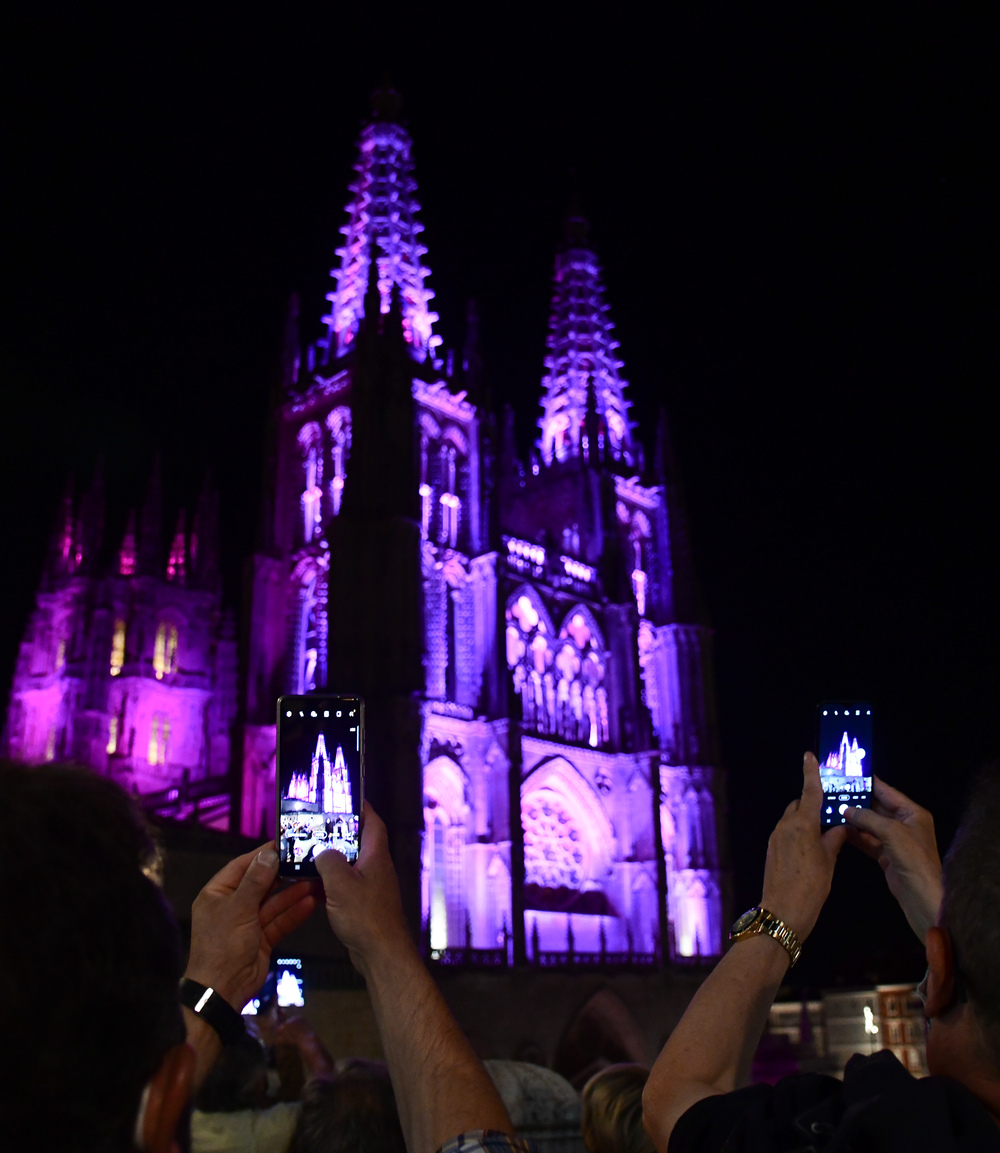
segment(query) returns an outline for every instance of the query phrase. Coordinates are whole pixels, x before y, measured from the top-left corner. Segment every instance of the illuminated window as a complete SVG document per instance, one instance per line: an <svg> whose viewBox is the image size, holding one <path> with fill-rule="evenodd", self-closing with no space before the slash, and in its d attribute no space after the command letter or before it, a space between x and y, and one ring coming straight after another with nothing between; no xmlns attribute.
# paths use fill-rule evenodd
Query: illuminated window
<svg viewBox="0 0 1000 1153"><path fill-rule="evenodd" d="M432 822L431 908L430 913L430 942L432 951L444 950L448 946L446 884L446 840L447 818L443 813L436 813Z"/></svg>
<svg viewBox="0 0 1000 1153"><path fill-rule="evenodd" d="M110 662L110 674L115 677L120 674L124 663L126 626L124 619L116 619L114 629Z"/></svg>
<svg viewBox="0 0 1000 1153"><path fill-rule="evenodd" d="M419 487L419 493L421 500L421 532L424 539L428 536L429 530L431 507L431 502L432 488L426 483L422 483Z"/></svg>
<svg viewBox="0 0 1000 1153"><path fill-rule="evenodd" d="M147 758L150 765L163 765L167 762L168 746L171 728L169 720L165 715L155 714L152 719L150 733Z"/></svg>
<svg viewBox="0 0 1000 1153"><path fill-rule="evenodd" d="M109 728L109 734L106 751L110 755L117 753L118 735L118 717L114 716L110 719Z"/></svg>
<svg viewBox="0 0 1000 1153"><path fill-rule="evenodd" d="M45 761L52 761L55 755L56 739L56 729L53 725L49 730L46 745L45 755L44 757Z"/></svg>
<svg viewBox="0 0 1000 1153"><path fill-rule="evenodd" d="M651 537L651 527L648 519L643 512L637 510L632 518L629 533L633 561L632 584L639 616L646 616L648 584L646 558L649 548L649 541ZM626 507L619 502L619 509Z"/></svg>
<svg viewBox="0 0 1000 1153"><path fill-rule="evenodd" d="M545 733L552 733L570 741L589 744L593 749L606 745L610 739L607 694L604 683L607 668L603 642L591 612L583 606L570 610L556 639L540 602L532 592L526 589L507 603L506 650L508 667L512 672L515 691L521 696L523 722L526 728Z"/></svg>
<svg viewBox="0 0 1000 1153"><path fill-rule="evenodd" d="M545 733L556 731L556 674L552 666L553 656L551 645L554 630L535 591L524 585L509 601L506 610L506 628L505 632L507 665L512 674L514 689L521 698L523 723L527 729Z"/></svg>
<svg viewBox="0 0 1000 1153"><path fill-rule="evenodd" d="M154 651L154 670L157 680L162 679L166 675L175 673L177 669L178 637L178 630L176 626L167 622L161 622L158 627L155 640Z"/></svg>
<svg viewBox="0 0 1000 1153"><path fill-rule="evenodd" d="M61 638L60 639L57 646L56 659L56 671L60 671L64 668L65 664L66 643L65 639Z"/></svg>
<svg viewBox="0 0 1000 1153"><path fill-rule="evenodd" d="M449 492L441 494L440 501L442 509L442 519L441 542L452 548L456 547L459 528L461 500L457 495Z"/></svg>
<svg viewBox="0 0 1000 1153"><path fill-rule="evenodd" d="M352 423L350 409L344 406L338 406L327 417L326 423L332 437L332 447L331 451L333 475L329 488L334 517L339 515L342 500L347 461L350 453L352 433Z"/></svg>
<svg viewBox="0 0 1000 1153"><path fill-rule="evenodd" d="M298 442L303 456L304 486L301 496L301 503L303 515L303 540L308 543L313 540L319 533L322 521L322 482L323 476L322 435L319 424L311 422L301 428L298 435Z"/></svg>

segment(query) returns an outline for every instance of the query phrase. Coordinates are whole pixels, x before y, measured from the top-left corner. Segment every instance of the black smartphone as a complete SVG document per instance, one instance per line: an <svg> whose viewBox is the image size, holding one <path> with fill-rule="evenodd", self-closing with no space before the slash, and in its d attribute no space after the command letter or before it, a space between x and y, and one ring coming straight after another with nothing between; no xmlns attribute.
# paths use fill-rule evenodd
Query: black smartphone
<svg viewBox="0 0 1000 1153"><path fill-rule="evenodd" d="M304 987L301 958L287 957L278 959L276 967L275 994L279 1008L303 1008L305 1003L304 994Z"/></svg>
<svg viewBox="0 0 1000 1153"><path fill-rule="evenodd" d="M873 764L873 713L870 703L853 701L828 701L818 705L818 736L817 753L824 796L821 814L821 827L826 828L846 824L845 812L848 807L871 808Z"/></svg>
<svg viewBox="0 0 1000 1153"><path fill-rule="evenodd" d="M314 858L330 847L339 851L353 863L358 857L364 776L364 701L358 696L306 695L279 697L277 712L277 842L279 853L279 877L298 879L318 876Z"/></svg>

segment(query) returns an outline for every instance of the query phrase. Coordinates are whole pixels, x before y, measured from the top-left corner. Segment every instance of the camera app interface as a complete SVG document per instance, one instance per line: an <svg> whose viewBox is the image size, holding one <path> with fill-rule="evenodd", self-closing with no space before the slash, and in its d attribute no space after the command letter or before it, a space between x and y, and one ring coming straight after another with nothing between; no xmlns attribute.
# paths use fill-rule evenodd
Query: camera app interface
<svg viewBox="0 0 1000 1153"><path fill-rule="evenodd" d="M849 807L870 807L872 784L871 752L872 746L872 711L868 704L823 704L819 711L819 749L820 773L824 796L821 824L827 826L846 823L845 811Z"/></svg>
<svg viewBox="0 0 1000 1153"><path fill-rule="evenodd" d="M304 994L301 958L279 958L277 962L277 975L275 985L275 990L278 1006L283 1008L296 1007L304 1007Z"/></svg>
<svg viewBox="0 0 1000 1153"><path fill-rule="evenodd" d="M336 849L351 861L357 859L359 843L359 819L362 801L361 776L361 711L358 699L285 698L279 703L278 736L279 794L279 850L282 875L316 876L315 858L326 849Z"/></svg>

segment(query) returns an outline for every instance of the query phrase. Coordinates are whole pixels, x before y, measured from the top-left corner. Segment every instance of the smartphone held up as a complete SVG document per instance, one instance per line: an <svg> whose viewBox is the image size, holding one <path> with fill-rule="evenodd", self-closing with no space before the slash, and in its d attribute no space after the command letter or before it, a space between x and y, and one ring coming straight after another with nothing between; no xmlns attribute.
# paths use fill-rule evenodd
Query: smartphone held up
<svg viewBox="0 0 1000 1153"><path fill-rule="evenodd" d="M818 705L818 754L821 782L824 793L821 815L822 829L846 824L846 810L850 807L871 808L872 776L873 717L871 705L866 702L832 701Z"/></svg>
<svg viewBox="0 0 1000 1153"><path fill-rule="evenodd" d="M358 696L281 696L277 710L277 841L279 852L279 876L296 879L318 876L314 858L327 849L336 849L352 863L358 858L364 775L364 701Z"/></svg>

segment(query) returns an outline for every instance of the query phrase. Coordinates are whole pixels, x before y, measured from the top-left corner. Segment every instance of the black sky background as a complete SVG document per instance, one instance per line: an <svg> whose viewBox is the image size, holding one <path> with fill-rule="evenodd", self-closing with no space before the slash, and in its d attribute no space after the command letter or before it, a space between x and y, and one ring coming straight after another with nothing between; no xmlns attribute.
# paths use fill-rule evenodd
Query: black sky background
<svg viewBox="0 0 1000 1153"><path fill-rule="evenodd" d="M498 401L516 405L523 450L534 438L553 256L571 195L590 216L641 432L648 438L665 405L685 486L696 563L716 636L718 693L739 909L758 899L766 836L800 783L801 753L812 741L814 703L828 695L866 697L877 705L876 770L933 808L947 842L974 768L1000 751L997 412L996 82L987 9L908 8L894 23L886 11L640 9L584 5L494 9L284 6L262 20L223 5L201 14L35 9L7 32L4 256L0 533L4 594L0 631L0 687L5 693L66 475L85 485L101 455L109 492L108 549L118 545L129 505L141 502L154 452L162 452L169 509L192 504L208 468L221 489L228 604L237 605L241 559L253 547L266 413L289 292L301 292L305 339L316 337L366 97L388 69L405 100L444 344L461 346L466 298L478 300L486 365ZM874 866L852 852L841 860L832 899L794 977L804 983L920 976L903 921Z"/></svg>

